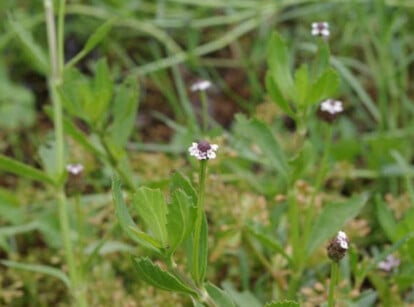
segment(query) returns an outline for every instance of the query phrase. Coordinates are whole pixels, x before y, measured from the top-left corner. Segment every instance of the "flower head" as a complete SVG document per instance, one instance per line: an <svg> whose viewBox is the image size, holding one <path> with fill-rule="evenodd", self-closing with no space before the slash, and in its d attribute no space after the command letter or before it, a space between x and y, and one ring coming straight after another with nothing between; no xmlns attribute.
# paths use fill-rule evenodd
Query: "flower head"
<svg viewBox="0 0 414 307"><path fill-rule="evenodd" d="M194 156L199 160L213 159L216 158L216 152L218 149L218 145L214 144L210 144L209 142L205 141L201 141L197 143L193 141L192 145L188 149L191 156Z"/></svg>
<svg viewBox="0 0 414 307"><path fill-rule="evenodd" d="M212 83L208 80L200 80L196 82L191 86L191 91L195 92L196 91L204 91L211 87Z"/></svg>
<svg viewBox="0 0 414 307"><path fill-rule="evenodd" d="M314 22L312 23L312 27L311 34L314 36L319 36L324 38L328 38L330 35L329 24L326 22Z"/></svg>
<svg viewBox="0 0 414 307"><path fill-rule="evenodd" d="M79 163L75 163L77 164L68 164L66 167L67 172L71 175L76 176L82 173L84 169L83 165Z"/></svg>
<svg viewBox="0 0 414 307"><path fill-rule="evenodd" d="M349 241L347 236L344 231L339 231L336 237L333 238L330 242L327 248L329 258L332 260L337 262L343 258L349 248Z"/></svg>
<svg viewBox="0 0 414 307"><path fill-rule="evenodd" d="M320 118L328 122L332 122L337 118L339 114L343 112L343 105L341 101L332 99L328 99L321 102L319 109L318 107L318 114Z"/></svg>

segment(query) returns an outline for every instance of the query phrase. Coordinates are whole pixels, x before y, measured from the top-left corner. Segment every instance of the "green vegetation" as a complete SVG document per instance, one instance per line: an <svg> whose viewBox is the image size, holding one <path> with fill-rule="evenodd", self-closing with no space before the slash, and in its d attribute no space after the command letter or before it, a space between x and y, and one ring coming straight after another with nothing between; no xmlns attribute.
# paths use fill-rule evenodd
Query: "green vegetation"
<svg viewBox="0 0 414 307"><path fill-rule="evenodd" d="M313 1L309 0L147 0L35 1L20 0L0 2L0 217L0 306L268 306L402 306L414 304L414 111L412 70L414 58L414 3L408 0Z"/></svg>

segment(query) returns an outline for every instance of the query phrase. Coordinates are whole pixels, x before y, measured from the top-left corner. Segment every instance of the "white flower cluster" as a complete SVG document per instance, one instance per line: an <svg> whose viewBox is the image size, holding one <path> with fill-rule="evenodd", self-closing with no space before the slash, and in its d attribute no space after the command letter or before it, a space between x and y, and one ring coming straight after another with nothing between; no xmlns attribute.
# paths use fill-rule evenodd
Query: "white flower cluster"
<svg viewBox="0 0 414 307"><path fill-rule="evenodd" d="M328 100L323 101L320 106L321 111L326 112L333 115L339 113L343 112L343 106L341 101L330 99L326 99Z"/></svg>
<svg viewBox="0 0 414 307"><path fill-rule="evenodd" d="M214 144L210 144L209 142L205 141L201 141L197 143L195 142L192 143L188 150L190 154L190 155L195 157L199 160L214 159L216 158L216 152L218 149L218 145Z"/></svg>
<svg viewBox="0 0 414 307"><path fill-rule="evenodd" d="M330 35L329 24L326 22L314 22L312 23L312 27L311 34L314 36L320 36L324 38L328 38Z"/></svg>
<svg viewBox="0 0 414 307"><path fill-rule="evenodd" d="M204 91L211 87L212 83L210 81L206 80L202 80L195 82L191 87L191 91L195 92L196 91Z"/></svg>
<svg viewBox="0 0 414 307"><path fill-rule="evenodd" d="M82 164L78 163L76 164L68 164L66 167L67 172L72 175L76 176L83 172L84 168Z"/></svg>
<svg viewBox="0 0 414 307"><path fill-rule="evenodd" d="M346 233L342 231L339 231L337 235L336 239L342 249L347 250L349 247L349 242Z"/></svg>

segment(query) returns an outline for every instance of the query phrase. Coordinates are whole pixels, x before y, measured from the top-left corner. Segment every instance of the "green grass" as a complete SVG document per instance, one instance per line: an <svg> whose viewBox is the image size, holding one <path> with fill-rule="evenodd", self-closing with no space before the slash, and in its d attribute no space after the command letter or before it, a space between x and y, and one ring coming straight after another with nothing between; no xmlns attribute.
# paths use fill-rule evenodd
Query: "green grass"
<svg viewBox="0 0 414 307"><path fill-rule="evenodd" d="M268 0L156 0L131 1L113 0L75 1L54 1L56 29L46 22L43 1L17 1L0 3L0 229L0 305L11 306L201 306L262 306L271 301L279 307L285 298L309 307L327 303L331 263L324 248L339 229L346 231L351 242L350 250L338 266L338 285L330 290L330 299L347 306L402 306L414 303L414 217L413 76L414 45L413 32L414 3L407 0L344 1ZM216 159L209 161L204 191L197 178L200 165L187 152L192 142L205 139L219 145ZM345 111L331 124L323 123L316 114L320 101L327 98L342 100ZM206 113L198 93L190 92L191 83L201 78L213 81L207 93L209 125L202 124ZM329 21L332 36L326 42L310 36L310 23L317 21ZM387 273L377 268L378 264L391 254L400 259L400 265ZM80 162L86 169L79 179L66 174L65 164ZM134 195L151 195L156 188L157 198L144 203ZM191 221L193 208L204 206L205 212L197 211L197 227ZM204 201L196 202L195 191L202 190ZM120 178L114 186L115 195L112 200L112 178ZM134 211L133 204L147 208Z"/></svg>

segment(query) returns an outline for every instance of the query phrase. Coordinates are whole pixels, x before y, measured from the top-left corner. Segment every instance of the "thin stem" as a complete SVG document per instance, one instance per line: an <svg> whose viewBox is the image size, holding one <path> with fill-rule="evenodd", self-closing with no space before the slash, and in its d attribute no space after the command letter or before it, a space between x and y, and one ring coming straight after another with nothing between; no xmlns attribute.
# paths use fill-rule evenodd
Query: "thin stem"
<svg viewBox="0 0 414 307"><path fill-rule="evenodd" d="M63 52L63 48L59 50L56 37L56 27L54 17L52 0L44 0L45 13L51 66L51 75L48 79L49 90L53 107L53 117L56 148L55 158L56 162L55 168L56 170L56 192L58 204L58 212L62 238L66 260L68 267L71 284L71 291L74 297L75 301L74 305L81 307L87 306L86 297L86 292L81 285L82 283L80 279L71 238L71 232L68 213L68 205L64 189L65 154L64 149L64 137L62 104L58 92L58 88L61 83L61 71L59 68L59 59L64 57L58 53Z"/></svg>
<svg viewBox="0 0 414 307"><path fill-rule="evenodd" d="M328 125L325 138L325 145L320 166L319 167L319 172L317 175L313 192L312 193L309 205L305 213L304 230L304 234L305 242L307 242L309 238L311 223L313 219L315 211L314 206L317 193L320 191L322 184L326 174L326 170L328 165L328 160L331 147L332 143L332 138L333 132L332 125Z"/></svg>
<svg viewBox="0 0 414 307"><path fill-rule="evenodd" d="M339 269L339 265L338 262L334 261L332 261L331 266L331 278L329 287L328 302L328 307L334 307L335 305L334 294L337 282Z"/></svg>
<svg viewBox="0 0 414 307"><path fill-rule="evenodd" d="M202 130L204 134L206 134L208 129L208 120L209 116L208 111L208 99L205 90L200 90L200 94L202 110Z"/></svg>
<svg viewBox="0 0 414 307"><path fill-rule="evenodd" d="M207 160L201 160L200 163L199 186L199 191L197 209L197 214L195 224L193 242L192 265L193 266L192 270L193 276L197 285L200 286L204 277L200 271L200 258L206 255L200 255L200 244L201 238L202 224L204 216L204 204L205 182L206 172Z"/></svg>
<svg viewBox="0 0 414 307"><path fill-rule="evenodd" d="M58 24L58 44L57 48L59 57L58 60L59 60L58 65L59 73L61 74L63 70L64 66L64 31L65 11L65 4L66 6L65 0L60 0L59 3Z"/></svg>

